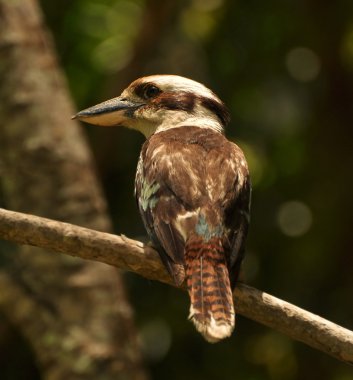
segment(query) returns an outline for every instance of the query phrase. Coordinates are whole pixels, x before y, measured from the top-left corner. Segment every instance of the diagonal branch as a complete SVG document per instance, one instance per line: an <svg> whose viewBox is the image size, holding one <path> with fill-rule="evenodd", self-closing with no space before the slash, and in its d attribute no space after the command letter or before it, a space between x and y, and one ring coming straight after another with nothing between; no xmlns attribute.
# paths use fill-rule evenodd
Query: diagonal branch
<svg viewBox="0 0 353 380"><path fill-rule="evenodd" d="M172 284L172 282L161 263L156 251L140 242L124 237L96 231L31 215L0 209L0 238L16 243L32 245L63 253L80 258L102 262L122 269L134 272L146 278ZM353 332L291 304L274 297L261 291L243 284L239 284L234 293L236 310L241 314L247 317L283 333L296 340L303 342L312 347L322 351L346 363L353 364Z"/></svg>

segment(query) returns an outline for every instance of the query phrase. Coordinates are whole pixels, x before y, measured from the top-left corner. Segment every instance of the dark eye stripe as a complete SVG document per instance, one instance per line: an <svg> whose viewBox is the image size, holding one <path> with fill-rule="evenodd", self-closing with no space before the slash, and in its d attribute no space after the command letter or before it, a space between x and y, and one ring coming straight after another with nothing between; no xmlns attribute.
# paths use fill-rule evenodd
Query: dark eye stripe
<svg viewBox="0 0 353 380"><path fill-rule="evenodd" d="M230 114L227 108L224 104L224 103L211 98L203 97L200 100L201 104L207 109L215 114L219 119L224 126L226 126L230 121Z"/></svg>
<svg viewBox="0 0 353 380"><path fill-rule="evenodd" d="M230 122L230 114L223 102L207 97L198 96L192 93L183 91L177 92L162 92L157 85L152 82L146 83L138 83L134 89L135 94L141 98L146 100L151 99L154 105L163 108L173 110L181 110L189 112L193 111L195 104L197 98L201 104L201 105L216 115L222 124L225 126Z"/></svg>
<svg viewBox="0 0 353 380"><path fill-rule="evenodd" d="M158 95L162 91L153 83L141 83L136 86L134 90L135 94L141 98L146 100L154 97Z"/></svg>
<svg viewBox="0 0 353 380"><path fill-rule="evenodd" d="M155 104L159 107L172 110L181 110L189 112L193 112L195 105L197 98L201 104L201 105L216 115L224 127L229 123L230 119L230 114L227 108L224 103L215 99L210 98L206 97L198 97L192 93L180 91L181 92L176 92L164 93L154 100L153 99L153 104Z"/></svg>
<svg viewBox="0 0 353 380"><path fill-rule="evenodd" d="M181 91L179 92L167 92L162 94L152 102L157 106L161 108L172 110L181 110L189 112L193 111L195 104L195 95L191 93Z"/></svg>

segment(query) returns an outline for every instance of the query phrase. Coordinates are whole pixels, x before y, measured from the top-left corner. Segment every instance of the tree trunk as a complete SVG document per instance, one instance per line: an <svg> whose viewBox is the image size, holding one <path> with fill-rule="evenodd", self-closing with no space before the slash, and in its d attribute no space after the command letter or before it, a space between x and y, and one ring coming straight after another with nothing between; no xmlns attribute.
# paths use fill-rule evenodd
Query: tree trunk
<svg viewBox="0 0 353 380"><path fill-rule="evenodd" d="M76 123L69 119L74 111L68 95L66 83L56 61L51 39L44 27L42 17L36 1L32 0L0 0L0 125L1 129L0 150L0 169L5 205L9 208L75 223L100 230L110 230L110 223L106 213L106 206L94 173L90 154ZM55 257L33 247L22 247L14 260L8 257L8 264L0 273L0 307L9 320L16 324L32 345L44 378L52 380L65 379L144 379L145 375L141 365L131 309L127 302L121 278L113 268L103 265L66 257Z"/></svg>

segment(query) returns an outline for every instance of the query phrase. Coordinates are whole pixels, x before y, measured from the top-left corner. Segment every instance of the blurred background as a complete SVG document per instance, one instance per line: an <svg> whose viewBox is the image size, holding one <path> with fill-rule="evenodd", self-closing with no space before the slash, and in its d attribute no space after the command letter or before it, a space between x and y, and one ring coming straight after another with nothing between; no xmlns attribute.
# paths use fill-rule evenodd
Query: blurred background
<svg viewBox="0 0 353 380"><path fill-rule="evenodd" d="M243 276L244 282L353 330L353 254L353 193L353 2L346 0L325 3L314 0L300 1L164 0L41 0L48 28L53 32L58 54L78 110L120 94L123 88L138 77L158 73L178 74L200 81L214 90L229 107L232 119L226 135L241 146L249 162L253 186L252 219ZM142 344L144 359L153 379L214 379L281 380L312 379L353 380L352 368L306 346L240 316L233 338L216 345L206 344L187 319L189 305L186 294L162 284L151 282L132 274L126 274L125 278ZM106 129L84 125L84 129L95 158L97 171L103 185L115 231L137 239L145 239L145 232L135 204L133 186L138 154L144 138L135 132L123 129Z"/></svg>

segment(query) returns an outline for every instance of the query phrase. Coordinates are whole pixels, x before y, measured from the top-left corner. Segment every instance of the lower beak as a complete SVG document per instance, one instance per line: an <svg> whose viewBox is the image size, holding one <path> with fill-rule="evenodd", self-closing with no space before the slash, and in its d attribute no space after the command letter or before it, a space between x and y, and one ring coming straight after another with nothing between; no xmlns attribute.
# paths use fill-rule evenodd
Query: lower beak
<svg viewBox="0 0 353 380"><path fill-rule="evenodd" d="M72 119L76 119L92 124L102 126L118 126L123 124L133 117L134 111L145 104L133 102L129 100L123 99L121 97L117 97L101 103L92 107L82 110L72 117Z"/></svg>

